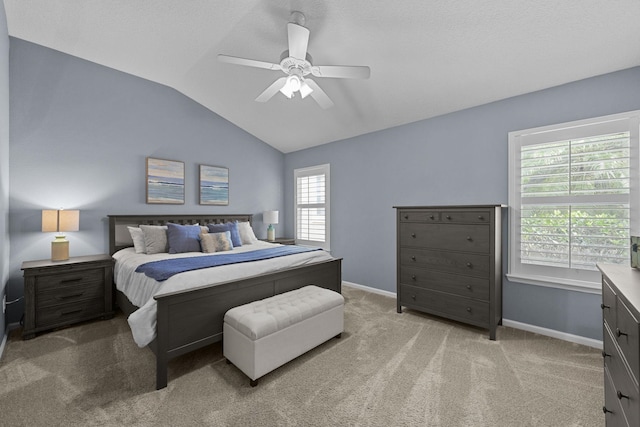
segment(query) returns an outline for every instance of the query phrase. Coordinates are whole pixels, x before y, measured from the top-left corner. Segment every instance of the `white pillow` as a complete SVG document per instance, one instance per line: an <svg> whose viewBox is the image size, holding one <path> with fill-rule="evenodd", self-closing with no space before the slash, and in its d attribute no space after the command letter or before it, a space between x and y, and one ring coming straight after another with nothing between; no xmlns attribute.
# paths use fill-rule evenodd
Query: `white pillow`
<svg viewBox="0 0 640 427"><path fill-rule="evenodd" d="M139 227L135 227L127 226L132 239L134 247L136 253L146 253L146 249L143 232Z"/></svg>
<svg viewBox="0 0 640 427"><path fill-rule="evenodd" d="M238 222L238 229L242 243L243 244L252 244L258 241L251 226L249 222Z"/></svg>

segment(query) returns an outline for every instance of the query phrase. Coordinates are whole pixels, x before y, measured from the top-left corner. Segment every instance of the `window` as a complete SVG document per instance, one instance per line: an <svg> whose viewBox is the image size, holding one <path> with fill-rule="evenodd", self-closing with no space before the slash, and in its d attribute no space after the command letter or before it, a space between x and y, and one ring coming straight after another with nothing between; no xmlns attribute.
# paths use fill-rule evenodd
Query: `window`
<svg viewBox="0 0 640 427"><path fill-rule="evenodd" d="M295 231L296 243L322 247L326 250L330 250L329 228L329 190L330 186L329 174L330 168L328 164L294 170L296 188L295 201Z"/></svg>
<svg viewBox="0 0 640 427"><path fill-rule="evenodd" d="M638 177L638 138L640 111L509 133L509 194L510 216L509 245L509 278L515 281L592 292L599 291L601 278L595 263L629 264L630 260L630 236L638 227L640 183Z"/></svg>

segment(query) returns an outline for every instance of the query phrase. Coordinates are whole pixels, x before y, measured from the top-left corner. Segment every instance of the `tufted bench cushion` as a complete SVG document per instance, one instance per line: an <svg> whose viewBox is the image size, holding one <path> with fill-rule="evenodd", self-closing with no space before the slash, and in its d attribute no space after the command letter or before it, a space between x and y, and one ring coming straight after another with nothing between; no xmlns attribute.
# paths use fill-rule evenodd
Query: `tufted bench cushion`
<svg viewBox="0 0 640 427"><path fill-rule="evenodd" d="M223 337L223 351L226 358L251 378L251 385L257 384L256 379L329 339L340 334L343 330L343 317L344 297L339 293L312 285L230 309L224 316Z"/></svg>

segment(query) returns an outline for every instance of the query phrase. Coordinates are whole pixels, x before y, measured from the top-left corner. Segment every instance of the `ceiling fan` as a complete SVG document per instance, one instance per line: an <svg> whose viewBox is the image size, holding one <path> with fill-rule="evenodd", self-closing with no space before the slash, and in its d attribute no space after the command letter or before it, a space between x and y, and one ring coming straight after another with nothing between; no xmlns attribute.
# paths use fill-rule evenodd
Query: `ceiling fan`
<svg viewBox="0 0 640 427"><path fill-rule="evenodd" d="M366 66L334 66L328 65L320 66L312 64L312 59L307 50L310 31L304 26L305 18L301 12L291 12L291 22L287 23L288 37L288 49L282 53L280 63L271 63L220 54L218 56L219 61L228 63L272 70L280 70L287 75L278 79L273 83L255 99L259 102L266 102L279 91L288 98L293 98L298 91L303 99L309 95L324 109L331 108L334 104L316 82L306 76L310 74L316 77L327 78L350 78L367 79L370 75L370 69Z"/></svg>

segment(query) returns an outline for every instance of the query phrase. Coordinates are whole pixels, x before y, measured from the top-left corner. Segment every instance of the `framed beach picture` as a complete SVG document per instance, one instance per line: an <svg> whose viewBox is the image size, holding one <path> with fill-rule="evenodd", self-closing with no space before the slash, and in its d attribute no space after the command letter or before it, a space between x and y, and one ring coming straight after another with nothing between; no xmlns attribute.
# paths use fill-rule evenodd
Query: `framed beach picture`
<svg viewBox="0 0 640 427"><path fill-rule="evenodd" d="M184 204L185 198L185 171L184 162L147 157L146 162L147 170L146 195L148 204Z"/></svg>
<svg viewBox="0 0 640 427"><path fill-rule="evenodd" d="M229 172L228 168L215 166L200 165L200 205L229 205Z"/></svg>

